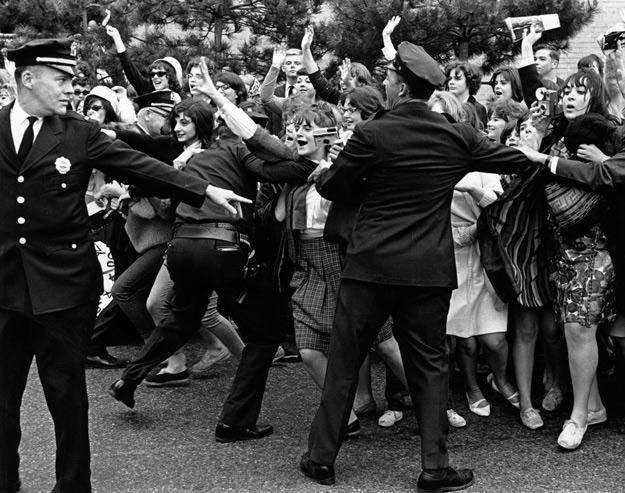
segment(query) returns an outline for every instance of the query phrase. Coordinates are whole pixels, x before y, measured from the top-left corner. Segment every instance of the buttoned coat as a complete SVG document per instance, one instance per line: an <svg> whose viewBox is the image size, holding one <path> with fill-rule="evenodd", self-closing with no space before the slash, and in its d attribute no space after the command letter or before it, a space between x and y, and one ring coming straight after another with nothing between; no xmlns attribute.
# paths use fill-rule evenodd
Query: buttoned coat
<svg viewBox="0 0 625 493"><path fill-rule="evenodd" d="M74 112L61 116L46 117L27 157L21 166L18 160L10 128L10 106L0 111L0 182L2 189L0 196L0 309L23 311L28 295L34 315L67 309L97 298L102 290L102 274L90 235L89 221L84 197L93 167L125 183L136 184L156 196L172 196L196 206L203 204L207 182L188 175L130 148L121 141L112 140L100 131L99 125ZM58 158L65 158L72 164L68 172L62 174L55 164Z"/></svg>
<svg viewBox="0 0 625 493"><path fill-rule="evenodd" d="M342 278L389 285L455 288L457 283L450 218L450 209L454 186L467 172L517 173L530 165L521 151L492 142L468 125L450 123L443 115L430 111L423 102L411 100L390 111L382 112L357 126L333 165L317 177L317 188L322 196L336 202L355 200L361 203L352 232Z"/></svg>

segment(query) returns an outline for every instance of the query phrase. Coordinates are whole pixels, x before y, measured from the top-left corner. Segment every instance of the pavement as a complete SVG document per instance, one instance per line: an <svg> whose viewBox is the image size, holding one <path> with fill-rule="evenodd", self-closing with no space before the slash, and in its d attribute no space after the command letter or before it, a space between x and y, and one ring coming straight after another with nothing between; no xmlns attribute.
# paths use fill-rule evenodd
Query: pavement
<svg viewBox="0 0 625 493"><path fill-rule="evenodd" d="M337 485L323 487L305 478L298 468L299 458L306 448L307 432L321 395L300 363L278 364L271 369L260 422L275 425L275 434L262 440L224 444L215 443L214 430L236 366L231 360L218 366L210 379L192 381L188 387L154 389L142 386L136 391L137 403L133 411L106 395L106 388L118 377L120 370L88 369L87 375L90 403L90 423L92 458L92 481L95 493L271 492L416 492L416 480L420 471L417 426L412 412L394 428L384 429L377 426L377 420L363 420L361 437L344 443L335 465ZM449 443L451 466L474 468L477 480L469 492L625 492L625 436L616 432L625 417L625 387L623 378L603 383L603 395L608 408L609 422L589 428L581 448L572 452L562 452L555 443L571 403L555 413L542 412L545 428L532 432L521 425L516 411L499 396L484 392L491 402L492 414L487 419L469 413L456 375L453 381L455 408L469 422L466 428L450 430ZM33 365L22 408L21 474L24 493L50 492L54 484L54 442L53 427ZM381 363L373 363L373 392L381 412L384 406L384 372ZM133 356L138 348L127 346L110 350L117 356ZM196 344L189 347L190 363L201 353Z"/></svg>

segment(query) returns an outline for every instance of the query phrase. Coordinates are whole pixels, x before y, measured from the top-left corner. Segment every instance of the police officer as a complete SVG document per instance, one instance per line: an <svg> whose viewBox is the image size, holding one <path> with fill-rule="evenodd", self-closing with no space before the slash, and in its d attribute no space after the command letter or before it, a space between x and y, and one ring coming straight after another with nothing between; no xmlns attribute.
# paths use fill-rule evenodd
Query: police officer
<svg viewBox="0 0 625 493"><path fill-rule="evenodd" d="M391 315L394 322L394 333L400 347L421 436L421 458L423 470L418 481L418 491L449 491L469 487L474 481L472 470L449 468L447 449L447 412L448 360L445 348L446 321L451 291L457 286L450 221L450 209L454 185L469 171L517 172L529 164L520 151L490 142L467 125L451 123L442 115L429 111L426 104L434 89L446 81L439 65L420 47L404 42L399 45L397 56L387 67L385 86L388 110L357 126L330 168L321 171L315 179L320 195L337 203L351 197L361 203L348 247L342 275L322 399L310 431L308 449L300 461L300 467L307 476L322 484L334 483L334 462L347 427L347 421L357 385L357 373L380 326Z"/></svg>
<svg viewBox="0 0 625 493"><path fill-rule="evenodd" d="M32 359L36 359L41 382L54 423L57 449L55 492L83 493L91 491L88 428L88 407L84 368L86 349L102 288L102 274L89 233L89 223L84 197L93 166L123 181L137 184L156 195L172 196L196 206L203 204L205 196L236 215L236 208L229 202L246 201L230 191L211 186L207 181L191 177L108 138L95 123L66 109L73 91L71 83L76 60L70 53L70 40L43 39L30 42L7 53L16 66L17 101L0 112L0 274L0 493L20 490L18 445L20 441L20 405Z"/></svg>

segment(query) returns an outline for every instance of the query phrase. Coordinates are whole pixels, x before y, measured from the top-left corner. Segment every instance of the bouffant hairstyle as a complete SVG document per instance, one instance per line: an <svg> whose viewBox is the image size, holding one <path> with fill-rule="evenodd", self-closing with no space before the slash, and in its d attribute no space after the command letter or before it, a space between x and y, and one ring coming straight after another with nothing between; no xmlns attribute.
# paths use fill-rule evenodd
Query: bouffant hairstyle
<svg viewBox="0 0 625 493"><path fill-rule="evenodd" d="M317 125L319 127L329 127L337 125L337 121L331 105L322 101L317 103L303 107L296 112L294 116L294 121L298 124L304 123Z"/></svg>
<svg viewBox="0 0 625 493"><path fill-rule="evenodd" d="M496 101L489 107L488 114L489 119L494 116L507 122L520 118L527 110L525 105L512 100L507 100L503 101Z"/></svg>
<svg viewBox="0 0 625 493"><path fill-rule="evenodd" d="M470 95L473 96L479 91L481 84L482 74L476 65L464 61L455 61L448 64L445 68L445 75L448 82L453 72L459 71L463 73L465 77L468 90ZM446 90L447 89L447 82L446 85Z"/></svg>
<svg viewBox="0 0 625 493"><path fill-rule="evenodd" d="M189 98L175 105L169 116L169 124L171 129L175 129L176 121L182 113L193 122L196 128L197 135L203 147L208 147L212 139L214 127L214 115L210 104L202 100L193 98Z"/></svg>
<svg viewBox="0 0 625 493"><path fill-rule="evenodd" d="M354 84L356 87L363 86L367 86L374 85L375 83L370 72L365 65L357 62L352 62L350 65L349 76L355 78Z"/></svg>
<svg viewBox="0 0 625 493"><path fill-rule="evenodd" d="M373 114L385 108L382 96L378 90L371 86L365 85L350 89L341 94L340 99L340 104L344 105L346 100L349 99L350 104L359 110L360 110L362 119L367 119Z"/></svg>
<svg viewBox="0 0 625 493"><path fill-rule="evenodd" d="M236 103L237 105L246 100L248 96L247 92L247 88L245 84L241 78L237 75L232 72L225 71L221 71L215 75L213 79L215 83L220 82L229 85L236 93Z"/></svg>

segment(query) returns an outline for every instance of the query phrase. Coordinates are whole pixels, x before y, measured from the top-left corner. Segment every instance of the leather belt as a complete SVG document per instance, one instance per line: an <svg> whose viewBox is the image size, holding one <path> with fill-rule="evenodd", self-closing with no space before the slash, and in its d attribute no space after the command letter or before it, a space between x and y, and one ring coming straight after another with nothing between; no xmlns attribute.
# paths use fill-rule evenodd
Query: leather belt
<svg viewBox="0 0 625 493"><path fill-rule="evenodd" d="M175 226L173 233L173 238L211 239L225 241L236 244L242 244L251 249L249 238L246 234L238 232L237 227L229 223L223 223L216 222L212 223L203 223L193 224L185 223Z"/></svg>

